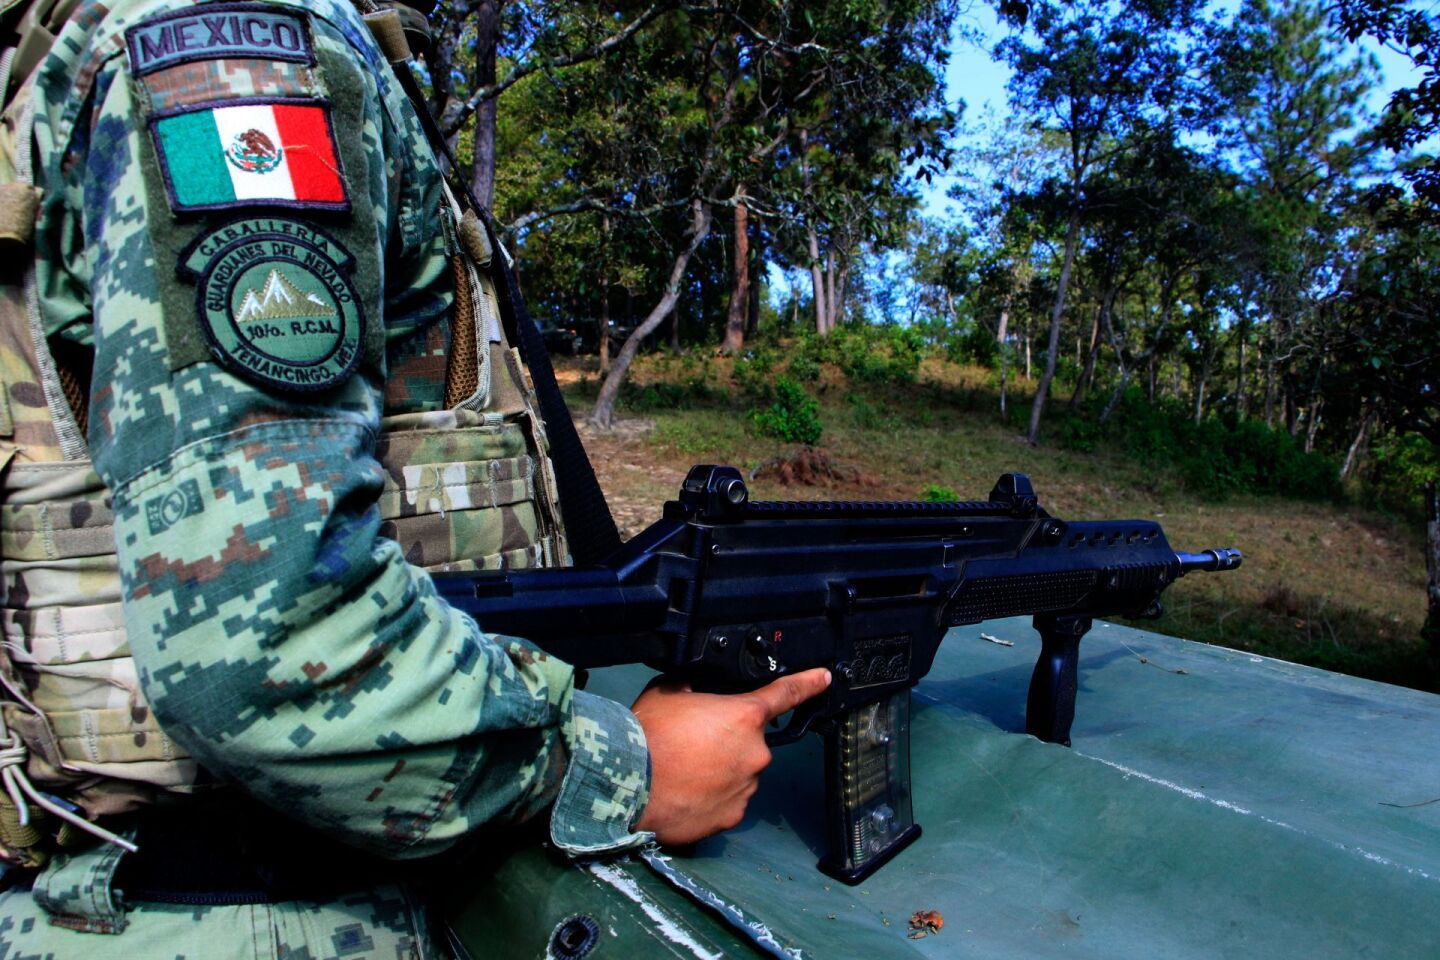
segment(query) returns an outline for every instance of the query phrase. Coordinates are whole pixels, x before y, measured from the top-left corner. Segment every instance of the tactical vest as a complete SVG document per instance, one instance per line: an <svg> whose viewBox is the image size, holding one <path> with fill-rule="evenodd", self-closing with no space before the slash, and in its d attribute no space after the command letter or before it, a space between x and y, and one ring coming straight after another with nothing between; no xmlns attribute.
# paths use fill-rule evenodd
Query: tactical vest
<svg viewBox="0 0 1440 960"><path fill-rule="evenodd" d="M41 326L32 241L37 209L29 76L78 0L43 0L30 8L19 48L0 55L0 73L19 87L0 116L0 263L23 265L0 277L0 620L0 859L31 867L43 862L49 839L37 821L45 811L61 822L60 842L76 827L121 842L91 820L203 789L205 774L157 724L142 692L126 638L110 496L90 462L84 437L89 375L67 357L57 357ZM463 217L451 196L454 296L444 410L385 417L376 453L387 477L380 501L383 534L399 542L410 562L430 570L520 568L561 563L566 559L554 473L532 383L499 320L486 234L471 212ZM0 3L0 15L17 7Z"/></svg>

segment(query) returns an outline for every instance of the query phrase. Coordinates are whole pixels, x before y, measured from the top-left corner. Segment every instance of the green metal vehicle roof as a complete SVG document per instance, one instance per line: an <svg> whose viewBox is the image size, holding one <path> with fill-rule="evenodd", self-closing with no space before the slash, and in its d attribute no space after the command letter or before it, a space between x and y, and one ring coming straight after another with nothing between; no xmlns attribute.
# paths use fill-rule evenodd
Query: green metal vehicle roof
<svg viewBox="0 0 1440 960"><path fill-rule="evenodd" d="M820 874L823 773L819 738L779 749L741 826L685 851L665 851L664 869L680 873L723 910L704 909L639 856L586 865L566 864L538 847L526 848L474 876L452 912L452 926L472 957L545 957L556 926L572 915L590 916L599 928L592 957L853 957L1440 958L1440 698L1436 696L1100 622L1081 644L1080 687L1071 749L1038 741L1022 733L1026 690L1040 642L1023 618L952 630L927 678L912 693L912 774L919 839L859 886L848 887ZM589 688L629 702L651 674L637 667L597 671ZM940 932L911 940L907 921L916 911L939 911L945 922Z"/></svg>

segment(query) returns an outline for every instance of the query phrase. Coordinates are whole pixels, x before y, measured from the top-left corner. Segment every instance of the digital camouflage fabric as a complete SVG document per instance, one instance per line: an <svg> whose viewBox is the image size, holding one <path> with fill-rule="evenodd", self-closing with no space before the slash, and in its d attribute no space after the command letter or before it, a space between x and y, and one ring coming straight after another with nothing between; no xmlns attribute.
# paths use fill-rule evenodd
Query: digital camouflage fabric
<svg viewBox="0 0 1440 960"><path fill-rule="evenodd" d="M358 15L342 2L268 3L259 7L270 26L303 23L306 56L263 59L225 47L176 58L163 28L213 13L223 41L224 21L257 5L123 2L80 5L34 81L36 177L44 192L36 236L39 315L50 338L95 345L88 438L96 469L111 491L127 641L153 714L167 733L213 775L360 848L398 859L438 853L485 823L526 820L551 807L551 839L569 852L608 852L650 839L629 829L648 798L648 756L638 723L624 707L573 690L572 670L521 640L488 637L436 597L422 566L521 566L560 559L557 544L541 535L540 513L554 508L554 490L526 450L543 441L543 426L508 409L441 411L453 281L448 210L416 121ZM254 955L397 956L396 944L417 936L414 916L389 926L346 907L297 907L287 915L316 938L299 953L272 904L211 910L271 924ZM0 953L103 956L90 933L80 947L52 948L30 897L12 889L0 903ZM226 111L243 105L270 111L233 136L188 143L195 156L169 155L157 120L207 111L219 131ZM344 200L304 171L305 140L276 106L323 112ZM244 204L198 211L177 192L176 179L197 184L186 164L217 161L241 170L228 186ZM114 948L145 956L147 934L192 913L149 905L128 910ZM513 352L491 343L492 368L513 365ZM311 192L324 186L332 206L322 210ZM444 525L439 518L467 509L475 516ZM288 175L289 187L245 179Z"/></svg>

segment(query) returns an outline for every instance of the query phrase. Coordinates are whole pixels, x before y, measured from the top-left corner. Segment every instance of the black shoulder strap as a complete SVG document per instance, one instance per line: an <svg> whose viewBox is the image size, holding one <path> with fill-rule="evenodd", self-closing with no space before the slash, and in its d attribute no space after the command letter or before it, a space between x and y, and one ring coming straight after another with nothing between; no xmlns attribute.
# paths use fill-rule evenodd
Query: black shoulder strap
<svg viewBox="0 0 1440 960"><path fill-rule="evenodd" d="M495 254L490 260L495 268L501 317L510 341L517 345L532 377L550 445L550 455L555 467L562 515L571 552L577 565L597 564L620 547L619 533L556 379L543 339L528 312L513 271L501 246L492 216L476 199L429 109L406 62L391 56L392 72L412 104L432 148L448 163L452 188L474 210L484 224Z"/></svg>

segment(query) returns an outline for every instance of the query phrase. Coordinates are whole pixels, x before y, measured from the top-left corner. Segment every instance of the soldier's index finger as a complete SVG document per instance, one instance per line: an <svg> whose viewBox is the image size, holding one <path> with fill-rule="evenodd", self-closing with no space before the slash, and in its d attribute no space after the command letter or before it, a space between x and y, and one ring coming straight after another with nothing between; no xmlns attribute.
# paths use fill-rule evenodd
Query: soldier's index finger
<svg viewBox="0 0 1440 960"><path fill-rule="evenodd" d="M831 681L830 670L820 667L782 677L754 691L749 695L761 701L768 720L773 720L827 689Z"/></svg>

